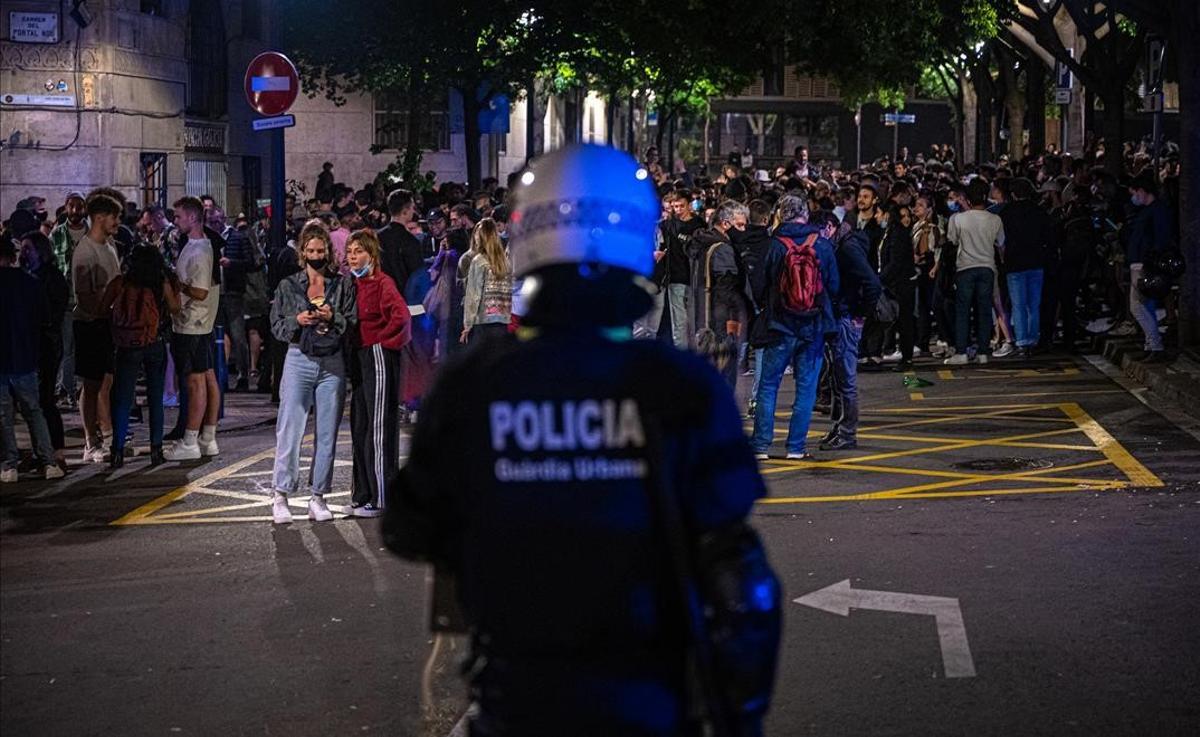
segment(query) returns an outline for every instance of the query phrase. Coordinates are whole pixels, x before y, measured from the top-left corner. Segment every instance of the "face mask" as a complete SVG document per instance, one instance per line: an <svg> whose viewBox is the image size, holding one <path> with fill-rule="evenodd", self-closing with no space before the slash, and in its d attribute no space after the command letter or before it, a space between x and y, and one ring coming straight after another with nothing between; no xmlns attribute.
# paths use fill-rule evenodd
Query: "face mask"
<svg viewBox="0 0 1200 737"><path fill-rule="evenodd" d="M1130 197L1131 204L1136 207L1140 207L1142 203L1141 202L1139 197L1135 194Z"/></svg>
<svg viewBox="0 0 1200 737"><path fill-rule="evenodd" d="M947 206L951 213L955 213L959 211L960 207L957 201L952 200L947 202Z"/></svg>
<svg viewBox="0 0 1200 737"><path fill-rule="evenodd" d="M328 260L324 258L320 259L306 259L307 265L314 270L319 272L324 270L328 264Z"/></svg>
<svg viewBox="0 0 1200 737"><path fill-rule="evenodd" d="M356 278L362 278L369 274L371 270L371 262L367 261L361 268L351 270L352 275Z"/></svg>

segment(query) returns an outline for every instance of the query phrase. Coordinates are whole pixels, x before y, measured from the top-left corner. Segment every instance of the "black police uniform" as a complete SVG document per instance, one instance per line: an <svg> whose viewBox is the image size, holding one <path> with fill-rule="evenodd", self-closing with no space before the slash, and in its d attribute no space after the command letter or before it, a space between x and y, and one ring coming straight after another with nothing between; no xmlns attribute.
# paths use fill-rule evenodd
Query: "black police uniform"
<svg viewBox="0 0 1200 737"><path fill-rule="evenodd" d="M714 637L723 641L714 658L749 678L741 684L722 684L725 693L739 693L740 708L757 724L768 703L779 633L778 585L745 518L765 490L731 395L716 372L700 358L655 341L610 341L600 330L557 327L525 341L509 335L484 342L447 364L424 404L411 448L383 522L385 544L403 557L433 561L457 575L459 599L473 636L472 697L482 710L472 725L472 735L664 736L686 734L685 618L655 507L651 478L661 477L673 489L698 567L716 573L709 580L739 600L714 607L759 618L754 624L713 622Z"/></svg>

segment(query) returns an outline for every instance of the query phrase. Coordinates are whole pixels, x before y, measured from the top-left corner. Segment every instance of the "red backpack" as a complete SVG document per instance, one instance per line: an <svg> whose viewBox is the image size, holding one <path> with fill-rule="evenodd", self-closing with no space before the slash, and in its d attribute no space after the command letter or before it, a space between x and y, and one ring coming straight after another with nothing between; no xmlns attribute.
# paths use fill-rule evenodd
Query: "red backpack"
<svg viewBox="0 0 1200 737"><path fill-rule="evenodd" d="M111 330L115 346L125 348L141 348L151 345L157 338L160 326L160 318L159 305L152 289L127 286L123 287L112 308L111 321Z"/></svg>
<svg viewBox="0 0 1200 737"><path fill-rule="evenodd" d="M820 263L814 247L818 234L812 233L801 244L785 237L778 238L787 247L778 284L783 307L791 312L806 315L814 314L818 309L818 299L823 291L823 283L820 270Z"/></svg>

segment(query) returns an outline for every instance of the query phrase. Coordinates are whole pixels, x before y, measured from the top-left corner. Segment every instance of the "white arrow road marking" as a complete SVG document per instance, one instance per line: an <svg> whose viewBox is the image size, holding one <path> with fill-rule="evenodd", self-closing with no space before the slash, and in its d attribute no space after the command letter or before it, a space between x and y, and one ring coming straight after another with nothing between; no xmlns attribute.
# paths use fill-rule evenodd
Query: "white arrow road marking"
<svg viewBox="0 0 1200 737"><path fill-rule="evenodd" d="M792 600L796 603L848 618L851 608L935 616L946 678L975 677L976 673L967 638L959 601L954 598L892 592L852 589L848 579Z"/></svg>

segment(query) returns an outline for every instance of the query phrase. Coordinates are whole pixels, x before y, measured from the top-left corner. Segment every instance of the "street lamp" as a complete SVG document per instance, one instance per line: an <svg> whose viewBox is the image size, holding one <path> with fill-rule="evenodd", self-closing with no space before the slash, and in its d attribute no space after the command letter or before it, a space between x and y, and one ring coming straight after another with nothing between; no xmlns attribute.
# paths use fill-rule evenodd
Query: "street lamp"
<svg viewBox="0 0 1200 737"><path fill-rule="evenodd" d="M1053 14L1057 9L1060 4L1061 0L1037 0L1037 3L1044 12L1048 14Z"/></svg>

